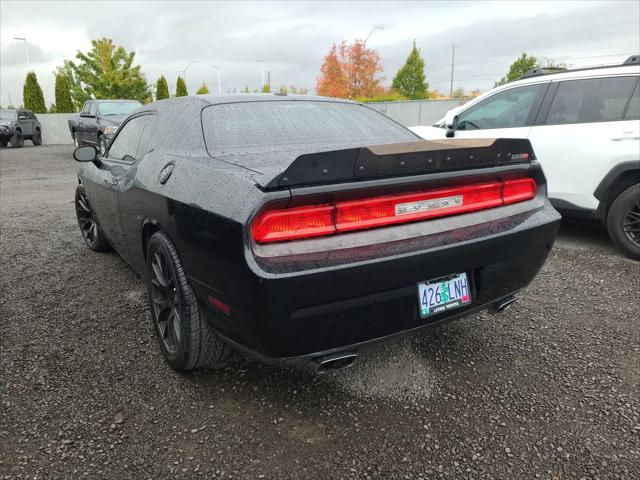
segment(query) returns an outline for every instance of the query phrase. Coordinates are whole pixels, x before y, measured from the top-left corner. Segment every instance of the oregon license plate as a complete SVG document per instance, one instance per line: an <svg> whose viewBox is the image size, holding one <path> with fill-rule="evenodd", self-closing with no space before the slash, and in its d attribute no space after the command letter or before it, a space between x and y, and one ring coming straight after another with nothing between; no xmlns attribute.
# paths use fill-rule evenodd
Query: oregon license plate
<svg viewBox="0 0 640 480"><path fill-rule="evenodd" d="M425 318L435 314L454 309L471 302L471 296L467 273L461 273L447 279L425 283L418 283L418 293L419 309L421 318Z"/></svg>

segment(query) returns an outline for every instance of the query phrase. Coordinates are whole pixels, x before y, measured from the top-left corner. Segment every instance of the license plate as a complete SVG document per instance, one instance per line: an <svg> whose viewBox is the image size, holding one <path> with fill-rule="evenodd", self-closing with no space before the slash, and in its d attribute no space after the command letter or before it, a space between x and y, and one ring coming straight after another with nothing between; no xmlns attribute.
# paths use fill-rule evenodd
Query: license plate
<svg viewBox="0 0 640 480"><path fill-rule="evenodd" d="M471 302L471 296L467 273L461 273L450 278L439 281L418 284L418 296L420 316L424 318L460 307Z"/></svg>

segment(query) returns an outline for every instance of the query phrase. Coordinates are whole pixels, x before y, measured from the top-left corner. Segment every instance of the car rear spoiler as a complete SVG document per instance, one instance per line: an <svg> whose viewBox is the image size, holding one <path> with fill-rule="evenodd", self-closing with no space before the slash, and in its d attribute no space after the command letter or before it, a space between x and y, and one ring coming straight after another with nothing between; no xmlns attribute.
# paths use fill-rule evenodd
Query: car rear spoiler
<svg viewBox="0 0 640 480"><path fill-rule="evenodd" d="M529 139L452 139L369 146L299 155L286 170L264 186L266 190L352 181L385 177L403 176L427 173L486 167L527 162L536 159Z"/></svg>

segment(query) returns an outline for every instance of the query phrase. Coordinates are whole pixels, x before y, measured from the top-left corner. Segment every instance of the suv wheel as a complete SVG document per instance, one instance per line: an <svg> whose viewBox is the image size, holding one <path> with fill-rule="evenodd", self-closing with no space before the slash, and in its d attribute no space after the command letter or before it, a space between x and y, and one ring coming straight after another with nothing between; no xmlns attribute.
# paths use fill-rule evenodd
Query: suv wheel
<svg viewBox="0 0 640 480"><path fill-rule="evenodd" d="M9 141L12 147L17 148L21 148L24 144L24 139L21 131L16 131Z"/></svg>
<svg viewBox="0 0 640 480"><path fill-rule="evenodd" d="M615 245L619 248L627 255L632 258L640 260L640 183L630 187L619 195L612 204L607 217L607 227L610 236Z"/></svg>
<svg viewBox="0 0 640 480"><path fill-rule="evenodd" d="M37 129L31 138L33 145L40 145L42 144L42 140L41 131L38 129Z"/></svg>

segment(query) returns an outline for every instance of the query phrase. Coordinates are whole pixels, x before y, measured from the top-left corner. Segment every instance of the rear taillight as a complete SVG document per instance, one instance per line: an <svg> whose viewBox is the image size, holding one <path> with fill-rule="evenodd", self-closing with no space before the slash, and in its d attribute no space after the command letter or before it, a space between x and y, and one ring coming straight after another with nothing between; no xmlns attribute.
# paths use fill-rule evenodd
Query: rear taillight
<svg viewBox="0 0 640 480"><path fill-rule="evenodd" d="M534 179L529 178L522 178L524 179L511 180L505 181L503 187L503 201L505 205L530 199L535 197L537 189Z"/></svg>
<svg viewBox="0 0 640 480"><path fill-rule="evenodd" d="M437 189L421 192L382 196L360 200L337 202L330 204L268 210L261 212L252 223L252 236L257 243L268 243L307 238L409 222L481 210L531 199L536 195L536 185L534 179L528 178L515 180L501 181Z"/></svg>
<svg viewBox="0 0 640 480"><path fill-rule="evenodd" d="M333 215L334 207L330 205L321 205L317 206L309 206L278 210L268 210L259 214L252 224L252 230L253 238L259 243L265 243L320 236L335 233L335 225Z"/></svg>

